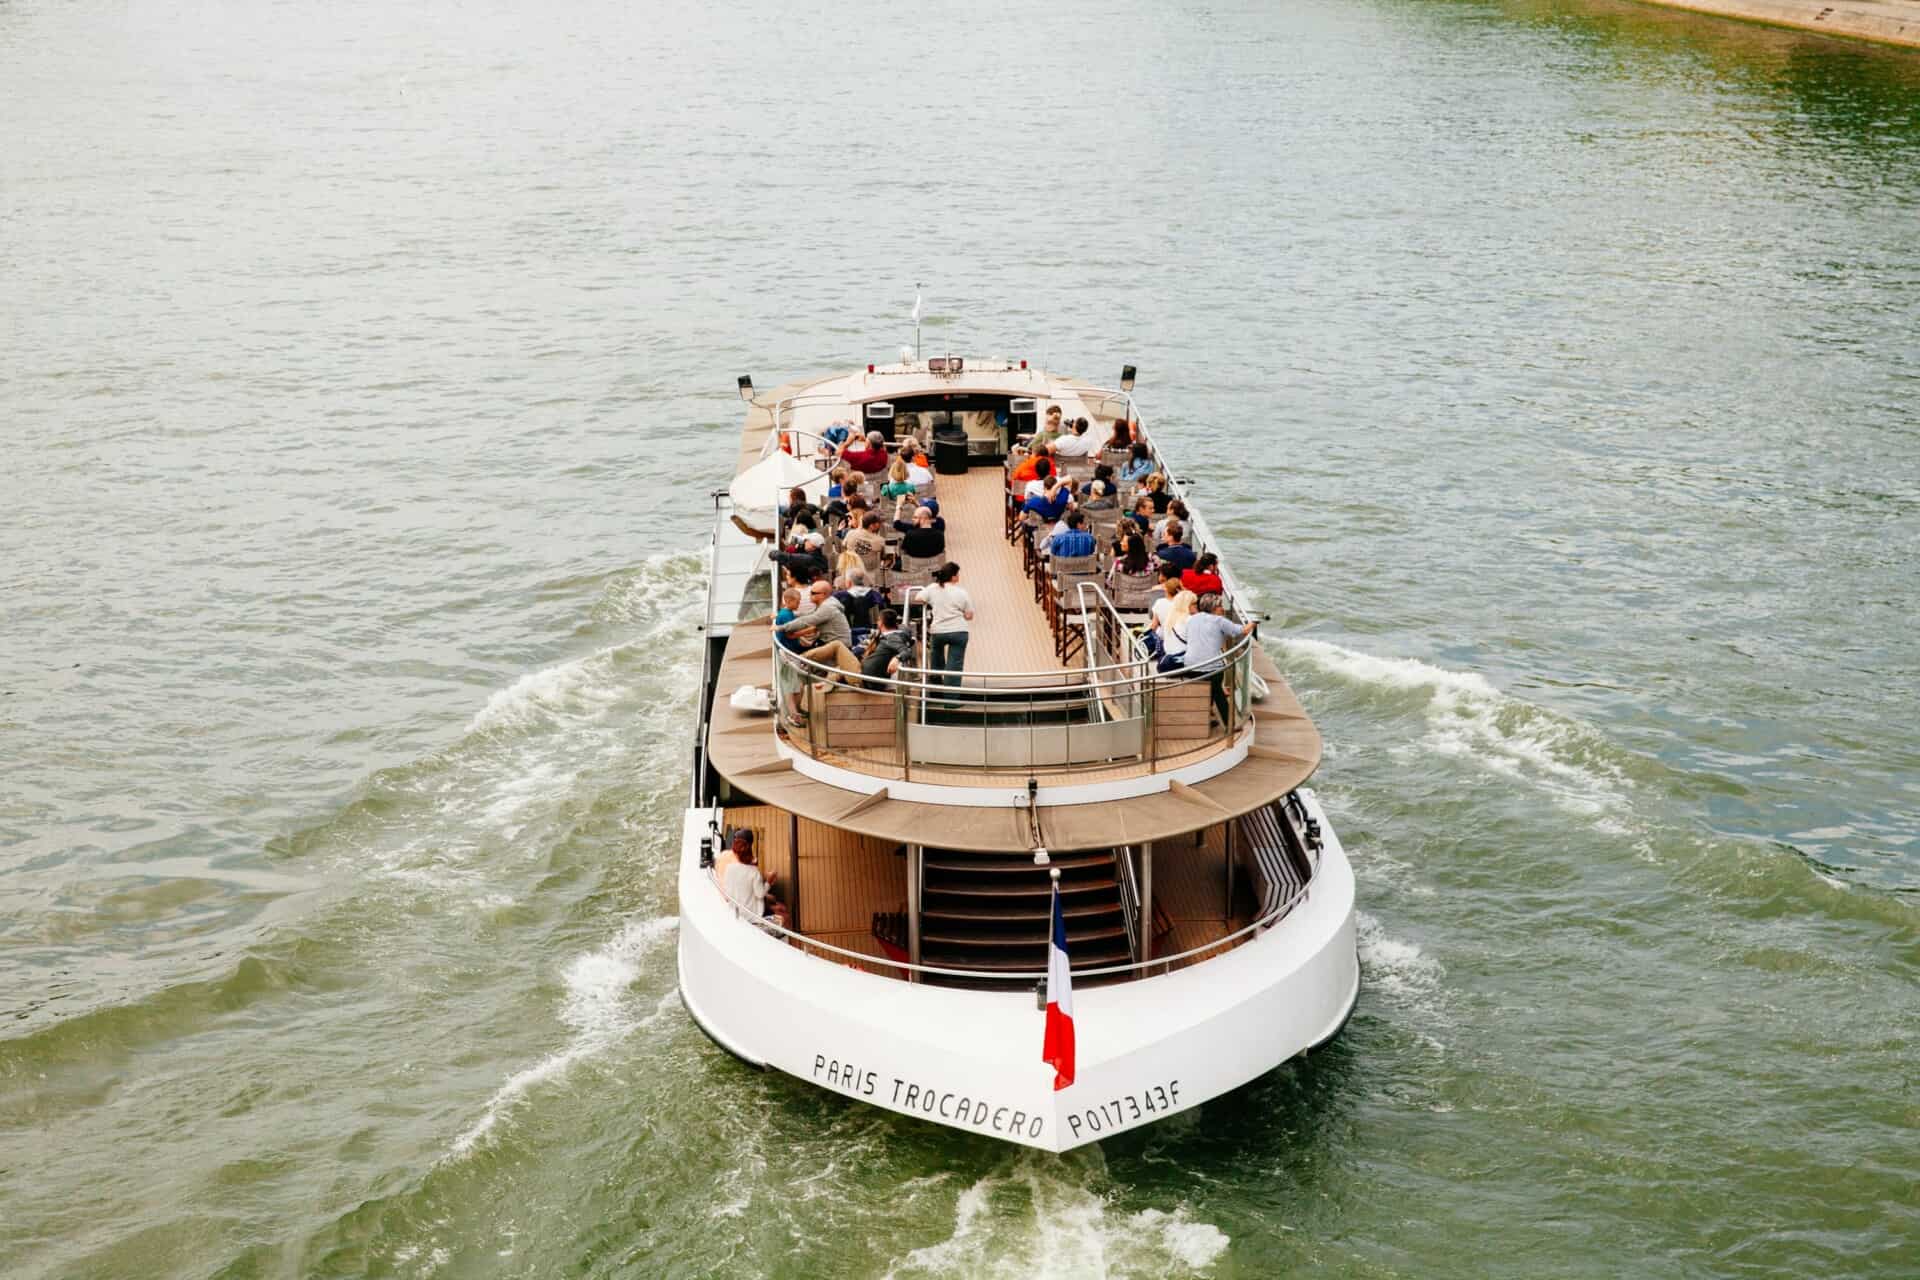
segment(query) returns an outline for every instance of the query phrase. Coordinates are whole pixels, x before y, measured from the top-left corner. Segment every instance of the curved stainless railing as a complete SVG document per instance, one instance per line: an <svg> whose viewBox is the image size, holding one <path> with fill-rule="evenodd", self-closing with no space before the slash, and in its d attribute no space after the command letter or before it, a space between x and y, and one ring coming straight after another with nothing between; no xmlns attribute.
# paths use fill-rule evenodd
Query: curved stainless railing
<svg viewBox="0 0 1920 1280"><path fill-rule="evenodd" d="M970 684L946 684L940 678L957 674L907 666L896 676L862 676L775 644L772 655L779 727L793 748L854 772L911 780L916 766L1065 774L1136 764L1155 769L1164 756L1191 763L1235 743L1249 722L1253 638L1246 635L1222 654L1221 666L1229 713L1223 726L1211 724L1212 697L1191 694L1196 685L1205 690L1213 672L1157 671L1144 657L1101 666L1033 673L957 673ZM868 709L891 701L891 713L832 719L834 698L847 706L846 691L864 695ZM825 698L803 713L799 705L809 685L822 681L835 682ZM1184 696L1177 708L1167 699L1177 689Z"/></svg>

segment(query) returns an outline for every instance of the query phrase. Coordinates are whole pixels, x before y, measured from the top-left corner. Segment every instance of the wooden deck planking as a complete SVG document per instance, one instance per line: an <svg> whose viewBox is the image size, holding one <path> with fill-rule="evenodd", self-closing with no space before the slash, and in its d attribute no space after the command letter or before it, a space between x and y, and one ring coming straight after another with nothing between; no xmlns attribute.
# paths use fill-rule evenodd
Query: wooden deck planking
<svg viewBox="0 0 1920 1280"><path fill-rule="evenodd" d="M966 664L969 671L1017 673L1062 670L1043 611L1033 597L1031 581L1025 574L1019 549L1006 541L1004 533L1004 474L998 467L977 467L961 475L941 475L936 483L941 513L946 522L948 558L962 567L960 583L974 603L976 616L971 624Z"/></svg>
<svg viewBox="0 0 1920 1280"><path fill-rule="evenodd" d="M851 930L870 934L873 912L902 910L907 898L906 860L894 852L897 846L854 832L803 819L801 823L798 878L801 906L797 927L812 937Z"/></svg>

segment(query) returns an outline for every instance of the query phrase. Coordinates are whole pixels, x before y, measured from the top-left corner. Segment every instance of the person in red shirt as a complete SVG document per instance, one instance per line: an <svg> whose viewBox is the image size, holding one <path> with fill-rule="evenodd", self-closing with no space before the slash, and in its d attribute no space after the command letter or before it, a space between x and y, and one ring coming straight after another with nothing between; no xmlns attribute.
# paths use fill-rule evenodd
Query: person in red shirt
<svg viewBox="0 0 1920 1280"><path fill-rule="evenodd" d="M1201 554L1193 566L1182 573L1181 579L1182 587L1200 596L1209 593L1224 594L1224 585L1218 573L1218 556L1211 552Z"/></svg>
<svg viewBox="0 0 1920 1280"><path fill-rule="evenodd" d="M890 460L883 435L876 431L868 434L863 446L850 446L841 454L841 462L865 474L877 474L887 470Z"/></svg>

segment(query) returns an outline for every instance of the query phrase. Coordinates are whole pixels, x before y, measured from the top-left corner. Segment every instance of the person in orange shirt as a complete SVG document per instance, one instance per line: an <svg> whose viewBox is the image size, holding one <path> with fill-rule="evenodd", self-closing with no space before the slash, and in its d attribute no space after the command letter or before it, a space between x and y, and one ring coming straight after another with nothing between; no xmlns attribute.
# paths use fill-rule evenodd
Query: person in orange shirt
<svg viewBox="0 0 1920 1280"><path fill-rule="evenodd" d="M1010 488L1017 492L1024 492L1028 483L1040 479L1052 470L1051 447L1043 446L1030 452L1013 470L1009 478ZM1048 472L1044 474L1039 468L1044 461L1048 467Z"/></svg>

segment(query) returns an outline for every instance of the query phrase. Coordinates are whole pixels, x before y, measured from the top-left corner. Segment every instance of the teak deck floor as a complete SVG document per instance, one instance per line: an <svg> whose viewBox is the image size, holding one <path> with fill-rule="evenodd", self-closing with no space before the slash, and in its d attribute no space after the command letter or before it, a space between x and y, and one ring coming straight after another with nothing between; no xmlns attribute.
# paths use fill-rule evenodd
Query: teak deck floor
<svg viewBox="0 0 1920 1280"><path fill-rule="evenodd" d="M1032 593L1031 579L1025 574L1020 551L1006 540L1004 529L1004 473L997 467L974 467L962 475L938 475L935 491L946 526L948 559L961 566L960 586L967 592L975 607L966 656L966 667L972 671L1008 673L1049 672L1066 669L1055 654L1050 628Z"/></svg>

